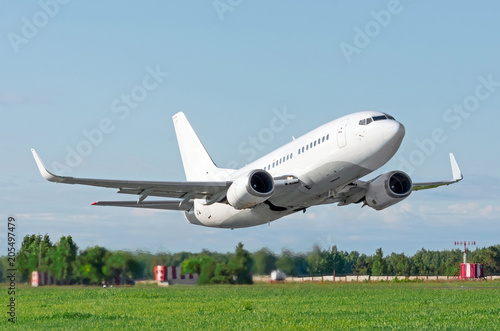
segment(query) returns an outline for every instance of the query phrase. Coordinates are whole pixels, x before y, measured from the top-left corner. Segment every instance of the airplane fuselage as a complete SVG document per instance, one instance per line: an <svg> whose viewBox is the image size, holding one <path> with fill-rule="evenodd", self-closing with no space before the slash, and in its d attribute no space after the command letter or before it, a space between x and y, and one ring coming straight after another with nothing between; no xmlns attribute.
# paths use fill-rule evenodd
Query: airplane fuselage
<svg viewBox="0 0 500 331"><path fill-rule="evenodd" d="M400 147L405 133L405 127L388 115L378 112L359 112L342 117L319 127L232 173L227 175L230 180L256 169L261 169L270 173L274 178L291 174L298 178L302 185L292 185L288 188L274 193L268 201L257 205L251 208L237 209L229 204L222 202L207 204L204 199L195 199L193 208L184 214L189 223L213 227L228 228L240 228L264 224L320 203L330 197L334 197L348 184L378 169L391 159Z"/></svg>

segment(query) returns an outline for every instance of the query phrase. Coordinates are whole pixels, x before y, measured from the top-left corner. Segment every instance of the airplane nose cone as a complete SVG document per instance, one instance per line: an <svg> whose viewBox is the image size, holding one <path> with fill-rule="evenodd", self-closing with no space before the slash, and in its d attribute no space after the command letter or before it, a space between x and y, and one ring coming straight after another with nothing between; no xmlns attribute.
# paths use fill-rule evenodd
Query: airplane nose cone
<svg viewBox="0 0 500 331"><path fill-rule="evenodd" d="M388 124L386 128L384 128L384 132L383 134L388 143L395 146L399 146L401 143L404 137L405 133L405 126L400 123L396 121L392 121L388 123L386 124Z"/></svg>

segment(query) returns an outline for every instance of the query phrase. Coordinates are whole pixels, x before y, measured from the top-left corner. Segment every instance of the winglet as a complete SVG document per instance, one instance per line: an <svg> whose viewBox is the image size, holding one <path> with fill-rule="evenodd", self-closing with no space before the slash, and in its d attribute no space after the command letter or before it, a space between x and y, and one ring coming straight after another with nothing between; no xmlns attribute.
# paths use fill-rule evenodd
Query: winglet
<svg viewBox="0 0 500 331"><path fill-rule="evenodd" d="M43 163L35 150L36 149L31 148L31 150L37 164L39 170L42 176L47 180L53 182L63 182L64 178L60 176L55 175L48 171Z"/></svg>
<svg viewBox="0 0 500 331"><path fill-rule="evenodd" d="M462 180L464 178L463 177L462 173L454 156L453 153L449 153L451 166L452 170L453 179L451 180L435 182L417 183L413 183L412 191L416 191L425 189L429 189L445 185L448 185L456 183Z"/></svg>
<svg viewBox="0 0 500 331"><path fill-rule="evenodd" d="M457 182L463 179L463 177L462 173L454 156L452 152L448 155L450 156L450 160L452 171L453 177L453 181Z"/></svg>

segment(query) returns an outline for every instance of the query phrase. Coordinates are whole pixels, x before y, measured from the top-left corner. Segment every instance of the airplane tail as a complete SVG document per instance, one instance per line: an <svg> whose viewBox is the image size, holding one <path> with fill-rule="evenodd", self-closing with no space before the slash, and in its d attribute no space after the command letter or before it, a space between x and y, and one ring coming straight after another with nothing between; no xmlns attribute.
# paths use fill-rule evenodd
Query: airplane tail
<svg viewBox="0 0 500 331"><path fill-rule="evenodd" d="M187 181L199 181L226 180L229 174L235 171L231 169L218 168L213 161L190 124L183 112L179 112L173 116L173 121L186 177Z"/></svg>

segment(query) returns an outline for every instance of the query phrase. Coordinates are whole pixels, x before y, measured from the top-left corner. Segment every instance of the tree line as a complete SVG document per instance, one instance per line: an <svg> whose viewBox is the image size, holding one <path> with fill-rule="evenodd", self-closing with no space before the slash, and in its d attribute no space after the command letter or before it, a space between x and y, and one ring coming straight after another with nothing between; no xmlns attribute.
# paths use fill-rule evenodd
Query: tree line
<svg viewBox="0 0 500 331"><path fill-rule="evenodd" d="M142 276L142 265L133 253L122 251L110 251L103 247L95 246L79 252L77 244L73 240L71 236L63 236L54 245L48 235L33 235L25 235L16 258L17 271L23 281L29 281L33 271L48 272L60 284L100 284L116 277L122 280L133 279Z"/></svg>
<svg viewBox="0 0 500 331"><path fill-rule="evenodd" d="M190 273L195 273L199 274L198 285L211 284L253 284L251 269L253 261L250 253L243 248L243 244L240 242L237 246L233 255L228 264L218 262L211 256L203 254L186 259L181 264L181 269L183 274Z"/></svg>
<svg viewBox="0 0 500 331"><path fill-rule="evenodd" d="M296 253L285 249L279 255L266 248L251 253L245 250L241 242L233 252L221 253L204 250L198 253L186 252L178 252L174 253L164 252L153 253L145 251L111 251L103 247L95 246L80 251L71 236L62 236L54 245L47 235L28 235L24 237L16 258L17 269L22 281L29 281L32 271L49 272L61 284L101 284L117 277L123 280L134 279L154 279L154 265L181 266L184 273L196 272L203 275L202 283L248 283L249 275L268 275L274 270L278 269L290 276L347 275L392 275L397 276L432 275L455 276L459 271L463 256L463 251L459 249L437 251L421 249L412 256L407 256L402 253L393 253L385 256L381 247L372 255L361 254L356 251L340 251L335 244L327 250L315 245L311 251L303 253ZM500 244L467 252L468 261L484 264L485 275L500 275ZM0 260L0 280L5 281L7 266L7 258L3 256ZM202 269L208 272L202 274Z"/></svg>

